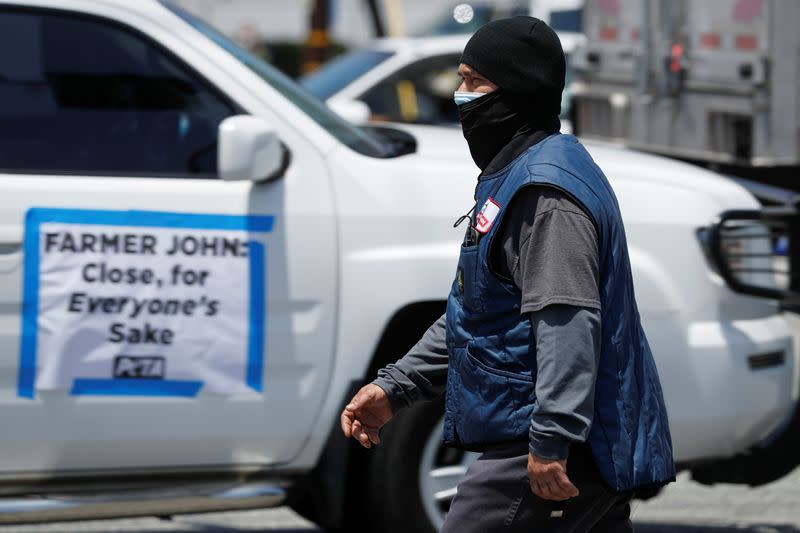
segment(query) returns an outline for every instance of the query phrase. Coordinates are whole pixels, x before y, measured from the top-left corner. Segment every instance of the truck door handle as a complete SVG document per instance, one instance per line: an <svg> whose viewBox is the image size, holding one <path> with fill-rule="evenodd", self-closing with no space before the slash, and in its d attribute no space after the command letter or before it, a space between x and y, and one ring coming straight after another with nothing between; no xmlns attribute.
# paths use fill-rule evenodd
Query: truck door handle
<svg viewBox="0 0 800 533"><path fill-rule="evenodd" d="M10 255L18 253L22 247L22 242L0 242L0 255Z"/></svg>

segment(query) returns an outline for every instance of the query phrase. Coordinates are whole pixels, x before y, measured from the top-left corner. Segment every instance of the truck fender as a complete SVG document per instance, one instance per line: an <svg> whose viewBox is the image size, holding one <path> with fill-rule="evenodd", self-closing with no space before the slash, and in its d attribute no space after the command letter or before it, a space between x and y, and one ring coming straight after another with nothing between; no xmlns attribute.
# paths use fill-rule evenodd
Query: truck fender
<svg viewBox="0 0 800 533"><path fill-rule="evenodd" d="M288 495L287 504L298 514L330 531L334 531L347 525L347 509L356 505L360 490L358 481L365 473L369 450L364 449L353 440L344 438L337 420L333 425L317 464L307 476L295 483ZM408 351L421 337L424 333L445 311L446 302L442 300L411 303L400 309L390 318L385 327L365 373L361 378L353 380L340 401L339 413L360 388L375 377L377 370L394 361Z"/></svg>

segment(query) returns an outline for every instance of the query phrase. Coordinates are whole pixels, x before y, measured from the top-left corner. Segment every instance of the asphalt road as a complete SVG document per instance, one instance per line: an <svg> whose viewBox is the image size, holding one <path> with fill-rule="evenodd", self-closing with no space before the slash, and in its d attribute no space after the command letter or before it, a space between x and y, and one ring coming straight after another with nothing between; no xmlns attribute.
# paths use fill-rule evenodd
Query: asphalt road
<svg viewBox="0 0 800 533"><path fill-rule="evenodd" d="M658 497L648 502L634 502L633 517L637 533L800 533L800 468L792 474L777 482L757 488L727 485L705 487L691 481L683 474ZM300 518L286 507L272 510L177 516L170 520L151 518L120 520L90 521L41 525L0 527L1 533L154 533L161 532L184 533L236 533L259 532L282 533L324 533L320 529Z"/></svg>

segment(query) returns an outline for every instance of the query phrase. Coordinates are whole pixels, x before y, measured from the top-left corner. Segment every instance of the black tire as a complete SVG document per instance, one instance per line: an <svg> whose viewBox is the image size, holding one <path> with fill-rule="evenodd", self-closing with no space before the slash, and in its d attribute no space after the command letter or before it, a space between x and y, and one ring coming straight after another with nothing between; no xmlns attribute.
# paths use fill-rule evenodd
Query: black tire
<svg viewBox="0 0 800 533"><path fill-rule="evenodd" d="M410 531L421 533L436 533L436 528L427 515L421 499L419 473L424 447L432 431L437 428L444 411L444 398L429 402L422 402L398 413L381 432L381 444L372 450L367 462L365 491L361 494L368 505L371 527L369 531L385 533L406 533Z"/></svg>

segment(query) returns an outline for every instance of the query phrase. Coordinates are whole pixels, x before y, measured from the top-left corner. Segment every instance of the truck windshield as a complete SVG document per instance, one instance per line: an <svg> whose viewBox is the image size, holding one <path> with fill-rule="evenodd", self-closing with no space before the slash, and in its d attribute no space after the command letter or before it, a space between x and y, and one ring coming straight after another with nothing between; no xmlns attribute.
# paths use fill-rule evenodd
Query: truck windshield
<svg viewBox="0 0 800 533"><path fill-rule="evenodd" d="M311 118L345 145L362 154L373 157L391 157L395 155L387 144L378 136L351 124L329 109L318 99L271 65L241 47L233 41L200 19L168 0L160 0L163 5L192 26L254 72L294 104L300 108Z"/></svg>
<svg viewBox="0 0 800 533"><path fill-rule="evenodd" d="M303 87L322 100L326 100L353 81L393 55L392 52L369 49L363 49L347 54L343 54L324 65L316 71L301 78L300 83Z"/></svg>

